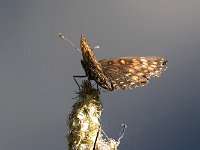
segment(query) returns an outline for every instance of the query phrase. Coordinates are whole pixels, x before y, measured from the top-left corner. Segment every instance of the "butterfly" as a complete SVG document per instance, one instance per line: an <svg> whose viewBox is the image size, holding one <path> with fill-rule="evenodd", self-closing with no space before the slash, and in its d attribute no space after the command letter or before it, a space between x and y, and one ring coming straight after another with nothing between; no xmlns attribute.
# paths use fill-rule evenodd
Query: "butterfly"
<svg viewBox="0 0 200 150"><path fill-rule="evenodd" d="M154 56L136 57L138 56L128 57L121 57L99 60L99 61L95 58L93 50L90 46L88 42L85 37L81 33L80 44L80 45L82 56L81 64L89 80L93 80L100 86L105 89L109 91L113 91L117 89L132 89L138 87L142 87L146 85L152 77L159 77L161 73L165 71L167 69L166 64L167 64L167 60L165 58ZM83 76L74 76L74 78L79 77L85 77ZM62 37L61 33L60 36Z"/></svg>

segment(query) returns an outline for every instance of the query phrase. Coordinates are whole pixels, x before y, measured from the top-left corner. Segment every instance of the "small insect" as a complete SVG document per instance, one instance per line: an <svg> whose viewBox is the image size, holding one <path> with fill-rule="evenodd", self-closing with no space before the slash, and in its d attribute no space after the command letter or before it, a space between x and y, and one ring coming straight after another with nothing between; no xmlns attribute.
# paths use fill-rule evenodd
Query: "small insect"
<svg viewBox="0 0 200 150"><path fill-rule="evenodd" d="M151 77L159 77L161 73L165 71L167 69L166 64L167 64L167 60L161 57L154 56L136 57L137 56L129 57L122 57L99 60L98 62L94 55L93 49L90 46L88 42L85 37L81 34L80 44L81 50L76 47L73 43L66 38L60 33L59 32L60 37L61 37L66 40L73 46L79 50L82 54L82 58L81 63L84 70L85 70L86 76L74 76L74 79L78 77L88 77L89 80L94 80L97 84L103 88L109 90L107 91L112 91L118 89L132 89L136 87L141 87L146 85L149 81Z"/></svg>

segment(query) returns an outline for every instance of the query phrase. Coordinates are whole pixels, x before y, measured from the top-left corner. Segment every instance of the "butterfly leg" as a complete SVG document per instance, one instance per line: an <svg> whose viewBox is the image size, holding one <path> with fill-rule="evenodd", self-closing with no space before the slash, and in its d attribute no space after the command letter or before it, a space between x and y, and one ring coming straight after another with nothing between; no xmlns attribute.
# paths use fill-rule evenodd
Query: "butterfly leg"
<svg viewBox="0 0 200 150"><path fill-rule="evenodd" d="M76 78L83 78L88 77L86 75L84 76L73 76L73 78L75 82L78 86L78 87L80 91L80 86L77 81Z"/></svg>
<svg viewBox="0 0 200 150"><path fill-rule="evenodd" d="M99 93L100 95L101 93L102 92L108 92L106 91L105 91L96 83L98 85L96 86Z"/></svg>
<svg viewBox="0 0 200 150"><path fill-rule="evenodd" d="M100 91L98 83L97 85L97 89L99 92L100 95Z"/></svg>

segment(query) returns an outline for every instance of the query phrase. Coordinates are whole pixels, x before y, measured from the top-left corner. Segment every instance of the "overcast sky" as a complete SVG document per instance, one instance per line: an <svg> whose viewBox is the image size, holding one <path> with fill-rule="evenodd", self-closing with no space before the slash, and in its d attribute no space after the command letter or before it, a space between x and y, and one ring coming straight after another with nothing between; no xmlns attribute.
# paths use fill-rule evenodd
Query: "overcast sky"
<svg viewBox="0 0 200 150"><path fill-rule="evenodd" d="M117 138L121 128L121 123L126 123L128 128L121 142L119 150L200 150L199 138L200 132L200 81L199 77L200 71L200 1L196 0L76 0L17 0L0 0L0 120L0 150L65 150L67 146L65 136L67 132L66 119L74 102L75 93L78 89L73 79L72 75L85 75L80 63L81 54L74 48L59 38L57 33L61 32L69 38L79 47L80 34L84 33L92 47L100 44L100 49L95 49L95 56L100 59L123 56L142 56L153 55L166 57L169 61L167 70L160 78L152 79L147 86L131 90L108 92L102 92L101 97L104 107L101 122L104 130L109 137Z"/></svg>

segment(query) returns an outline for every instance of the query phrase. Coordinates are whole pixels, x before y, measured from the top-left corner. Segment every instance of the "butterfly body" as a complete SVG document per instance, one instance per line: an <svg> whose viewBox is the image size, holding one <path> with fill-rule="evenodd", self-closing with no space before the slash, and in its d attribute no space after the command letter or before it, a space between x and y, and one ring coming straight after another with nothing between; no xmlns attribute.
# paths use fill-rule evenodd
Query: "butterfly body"
<svg viewBox="0 0 200 150"><path fill-rule="evenodd" d="M147 84L148 83L150 78L153 77L159 77L161 73L165 71L167 67L165 66L167 62L167 60L161 57L152 56L138 57L123 57L107 59L97 61L94 55L93 49L90 46L86 39L82 34L81 36L80 45L83 59L81 61L83 67L89 80L93 80L100 86L108 90L108 91L112 91L116 89L131 89L137 87L141 87Z"/></svg>
<svg viewBox="0 0 200 150"><path fill-rule="evenodd" d="M105 76L100 63L97 61L94 55L93 51L90 46L89 44L83 35L81 35L80 48L81 46L82 55L83 59L81 61L82 66L84 69L87 77L88 76L89 81L90 80L94 80L98 83L97 84L106 89L110 91L114 90L112 86L112 82Z"/></svg>

